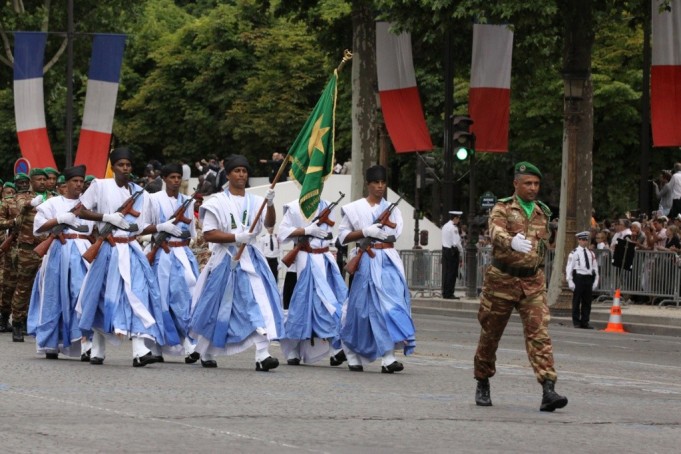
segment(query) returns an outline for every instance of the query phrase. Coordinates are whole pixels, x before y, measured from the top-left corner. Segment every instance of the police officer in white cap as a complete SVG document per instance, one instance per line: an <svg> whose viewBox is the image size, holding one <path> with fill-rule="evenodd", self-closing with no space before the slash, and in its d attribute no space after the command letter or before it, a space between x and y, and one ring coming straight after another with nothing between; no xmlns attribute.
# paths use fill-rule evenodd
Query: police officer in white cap
<svg viewBox="0 0 681 454"><path fill-rule="evenodd" d="M572 313L573 325L576 328L589 329L595 329L589 324L592 298L592 292L597 286L599 281L598 264L594 253L589 248L590 231L584 231L576 234L578 245L569 255L566 268L566 276L569 288L573 291L572 308Z"/></svg>
<svg viewBox="0 0 681 454"><path fill-rule="evenodd" d="M441 234L442 234L442 295L444 299L460 299L454 295L456 280L458 275L459 269L460 258L463 252L461 237L458 226L462 212L460 211L448 211L451 216L451 221L446 223L442 228Z"/></svg>

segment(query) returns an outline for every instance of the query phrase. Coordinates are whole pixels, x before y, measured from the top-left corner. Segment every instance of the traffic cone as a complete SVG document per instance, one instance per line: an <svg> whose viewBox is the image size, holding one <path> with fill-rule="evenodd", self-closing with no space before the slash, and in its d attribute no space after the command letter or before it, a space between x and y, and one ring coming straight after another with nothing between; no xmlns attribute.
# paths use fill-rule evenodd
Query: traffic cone
<svg viewBox="0 0 681 454"><path fill-rule="evenodd" d="M623 327L621 314L622 314L620 302L621 295L619 289L616 289L610 313L608 324L604 331L605 332L609 332L626 333Z"/></svg>

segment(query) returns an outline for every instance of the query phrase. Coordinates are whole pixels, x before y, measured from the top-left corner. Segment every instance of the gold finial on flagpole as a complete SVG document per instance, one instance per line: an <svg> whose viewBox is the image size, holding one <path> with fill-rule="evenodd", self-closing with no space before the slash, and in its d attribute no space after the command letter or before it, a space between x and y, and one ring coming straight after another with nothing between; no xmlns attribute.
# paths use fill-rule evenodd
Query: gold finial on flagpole
<svg viewBox="0 0 681 454"><path fill-rule="evenodd" d="M342 60L336 70L337 72L341 71L345 64L352 59L352 53L350 50L346 49L344 51Z"/></svg>

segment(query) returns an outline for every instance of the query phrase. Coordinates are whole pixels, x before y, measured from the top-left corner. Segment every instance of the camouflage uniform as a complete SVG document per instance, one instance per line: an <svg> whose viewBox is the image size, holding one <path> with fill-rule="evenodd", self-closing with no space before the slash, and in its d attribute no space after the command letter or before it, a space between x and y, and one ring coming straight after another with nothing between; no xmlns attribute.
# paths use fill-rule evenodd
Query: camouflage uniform
<svg viewBox="0 0 681 454"><path fill-rule="evenodd" d="M36 210L30 204L31 200L37 195L33 190L17 194L14 199L15 210L20 213L21 220L16 241L12 249L12 259L13 267L16 273L16 284L12 298L12 318L13 322L25 323L27 316L29 303L34 280L42 260L33 250L42 240L33 236L33 227ZM47 193L48 199L51 194Z"/></svg>
<svg viewBox="0 0 681 454"><path fill-rule="evenodd" d="M523 324L526 349L537 380L542 383L547 379L555 382L557 377L554 367L551 339L547 329L550 318L546 297L546 286L543 268L549 235L548 222L551 212L545 204L536 202L529 220L515 196L499 200L490 213L489 222L490 235L493 247L493 262L485 274L478 317L481 327L480 339L474 360L474 376L480 381L495 375L496 353L500 339L514 308L518 311ZM514 251L511 247L512 237L521 232L532 242L532 250L526 254Z"/></svg>
<svg viewBox="0 0 681 454"><path fill-rule="evenodd" d="M11 315L11 305L12 297L16 284L16 273L12 266L11 246L7 251L0 256L0 265L2 268L2 285L0 289L0 314L5 317ZM3 243L6 236L3 231L14 227L14 219L17 217L18 213L14 200L14 196L3 199L0 208L0 229L3 233L2 237Z"/></svg>

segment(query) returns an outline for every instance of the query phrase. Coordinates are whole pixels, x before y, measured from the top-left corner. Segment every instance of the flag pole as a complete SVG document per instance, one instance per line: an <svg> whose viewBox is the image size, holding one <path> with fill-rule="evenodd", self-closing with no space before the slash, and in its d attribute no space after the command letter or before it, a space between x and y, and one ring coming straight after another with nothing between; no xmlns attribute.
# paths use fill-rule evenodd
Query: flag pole
<svg viewBox="0 0 681 454"><path fill-rule="evenodd" d="M291 159L291 149L289 149L276 174L269 188L270 189L274 189L282 174L286 168L288 163ZM342 59L335 71L337 73L342 70L346 63L352 59L352 52L345 48ZM250 234L254 231L255 227L259 220L266 205L267 200L264 200L259 209L253 221L249 230ZM241 244L234 258L235 262L239 260L245 248L245 244Z"/></svg>

